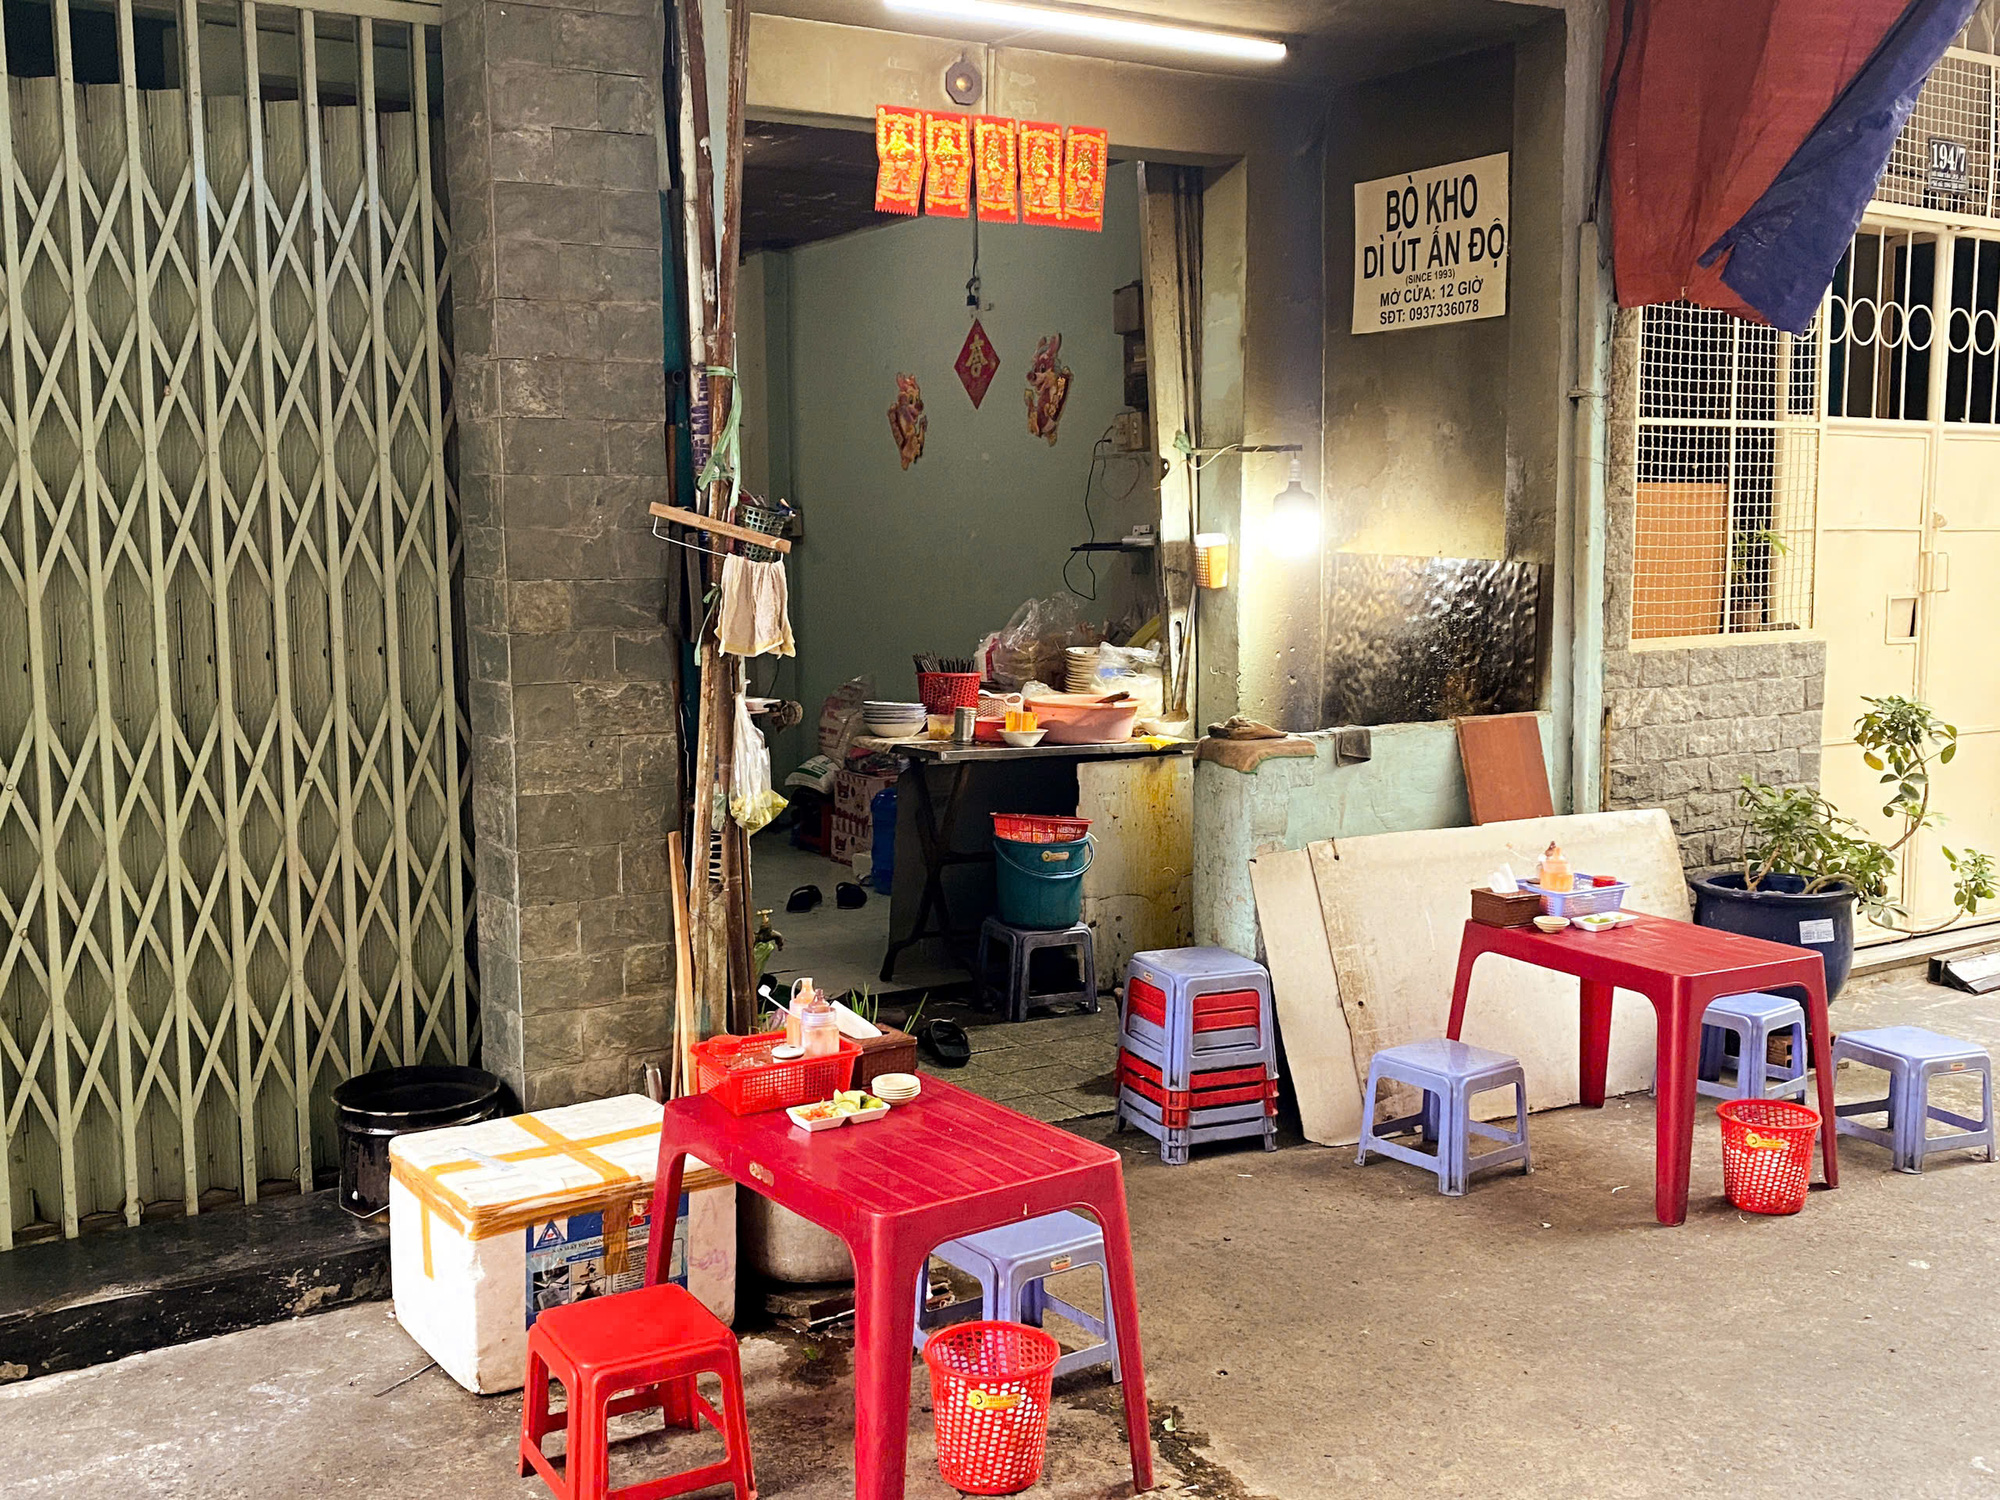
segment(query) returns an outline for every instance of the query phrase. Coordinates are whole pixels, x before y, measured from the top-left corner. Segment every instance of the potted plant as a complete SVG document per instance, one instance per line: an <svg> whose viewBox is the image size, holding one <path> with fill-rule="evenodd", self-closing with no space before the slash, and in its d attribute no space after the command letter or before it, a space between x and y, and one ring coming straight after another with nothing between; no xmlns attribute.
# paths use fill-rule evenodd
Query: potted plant
<svg viewBox="0 0 2000 1500"><path fill-rule="evenodd" d="M1814 949L1824 958L1829 999L1840 990L1852 965L1854 912L1857 904L1876 924L1913 935L1906 910L1890 897L1899 852L1922 830L1942 821L1929 808L1932 767L1948 765L1957 752L1957 731L1920 702L1894 695L1862 700L1868 708L1856 721L1856 742L1867 765L1878 772L1887 797L1882 815L1900 822L1900 834L1890 843L1879 842L1810 787L1774 787L1746 776L1738 799L1743 815L1739 868L1692 880L1698 924ZM1923 932L1939 932L1999 894L1993 858L1977 850L1943 848L1954 877L1954 912L1948 920Z"/></svg>

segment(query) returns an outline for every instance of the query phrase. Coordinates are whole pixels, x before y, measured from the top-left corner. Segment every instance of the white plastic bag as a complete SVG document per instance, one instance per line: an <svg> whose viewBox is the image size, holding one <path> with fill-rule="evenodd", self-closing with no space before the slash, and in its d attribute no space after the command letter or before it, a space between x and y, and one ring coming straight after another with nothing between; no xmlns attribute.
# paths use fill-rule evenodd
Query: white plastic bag
<svg viewBox="0 0 2000 1500"><path fill-rule="evenodd" d="M746 833L753 834L768 824L788 803L773 790L769 752L763 737L752 719L745 696L739 693L736 698L734 759L730 792L730 813Z"/></svg>

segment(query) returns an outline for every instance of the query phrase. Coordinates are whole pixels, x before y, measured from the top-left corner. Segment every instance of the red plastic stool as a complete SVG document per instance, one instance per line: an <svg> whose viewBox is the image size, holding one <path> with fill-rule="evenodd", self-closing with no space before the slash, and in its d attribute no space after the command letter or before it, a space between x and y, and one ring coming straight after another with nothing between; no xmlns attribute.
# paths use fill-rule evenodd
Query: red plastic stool
<svg viewBox="0 0 2000 1500"><path fill-rule="evenodd" d="M518 1472L537 1471L561 1500L661 1500L722 1483L732 1484L736 1500L755 1500L737 1341L731 1331L681 1286L665 1283L553 1308L539 1315L530 1330ZM724 1437L726 1457L705 1467L612 1490L608 1488L608 1421L612 1416L660 1408L669 1427L694 1428L703 1417ZM567 1431L567 1455L560 1473L541 1450L542 1439L562 1425ZM695 1376L712 1372L721 1379L723 1412L719 1413L696 1391ZM567 1394L567 1411L559 1416L548 1409L548 1379L553 1374Z"/></svg>

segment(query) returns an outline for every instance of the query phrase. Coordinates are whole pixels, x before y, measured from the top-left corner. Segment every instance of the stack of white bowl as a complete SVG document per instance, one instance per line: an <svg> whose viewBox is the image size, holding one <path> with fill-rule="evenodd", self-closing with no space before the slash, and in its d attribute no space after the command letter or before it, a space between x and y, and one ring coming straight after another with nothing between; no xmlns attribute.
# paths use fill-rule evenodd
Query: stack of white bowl
<svg viewBox="0 0 2000 1500"><path fill-rule="evenodd" d="M926 711L921 703L869 700L864 703L864 727L869 736L885 739L911 738L925 733Z"/></svg>
<svg viewBox="0 0 2000 1500"><path fill-rule="evenodd" d="M1097 646L1073 646L1065 649L1066 685L1067 692L1085 694L1098 692L1097 675L1099 655Z"/></svg>

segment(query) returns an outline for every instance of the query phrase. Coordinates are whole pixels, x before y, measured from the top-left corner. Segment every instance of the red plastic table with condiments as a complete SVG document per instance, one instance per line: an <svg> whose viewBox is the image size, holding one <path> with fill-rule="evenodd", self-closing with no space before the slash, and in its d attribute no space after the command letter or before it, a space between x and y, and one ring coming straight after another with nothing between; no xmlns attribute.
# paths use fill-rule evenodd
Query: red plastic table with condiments
<svg viewBox="0 0 2000 1500"><path fill-rule="evenodd" d="M1838 1171L1829 1023L1822 960L1817 952L1664 918L1640 915L1634 922L1596 934L1567 929L1550 934L1531 927L1505 928L1468 920L1462 936L1447 1035L1459 1040L1474 964L1491 952L1580 979L1580 1093L1586 1107L1604 1104L1613 996L1620 987L1646 996L1655 1006L1657 1021L1656 1216L1663 1226L1684 1223L1687 1209L1702 1018L1709 1003L1722 996L1750 992L1789 992L1803 1001L1822 1122L1820 1133L1825 1186L1838 1187Z"/></svg>
<svg viewBox="0 0 2000 1500"><path fill-rule="evenodd" d="M705 1095L691 1095L665 1105L658 1159L656 1201L675 1204L687 1154L844 1239L856 1269L856 1500L898 1500L904 1493L916 1288L931 1250L946 1241L1065 1209L1094 1216L1104 1232L1111 1307L1121 1354L1124 1403L1135 1489L1151 1488L1153 1472L1128 1222L1118 1153L927 1076L920 1097L877 1121L810 1134L794 1128L782 1110L735 1117ZM653 1214L645 1280L656 1284L671 1246L672 1214Z"/></svg>

